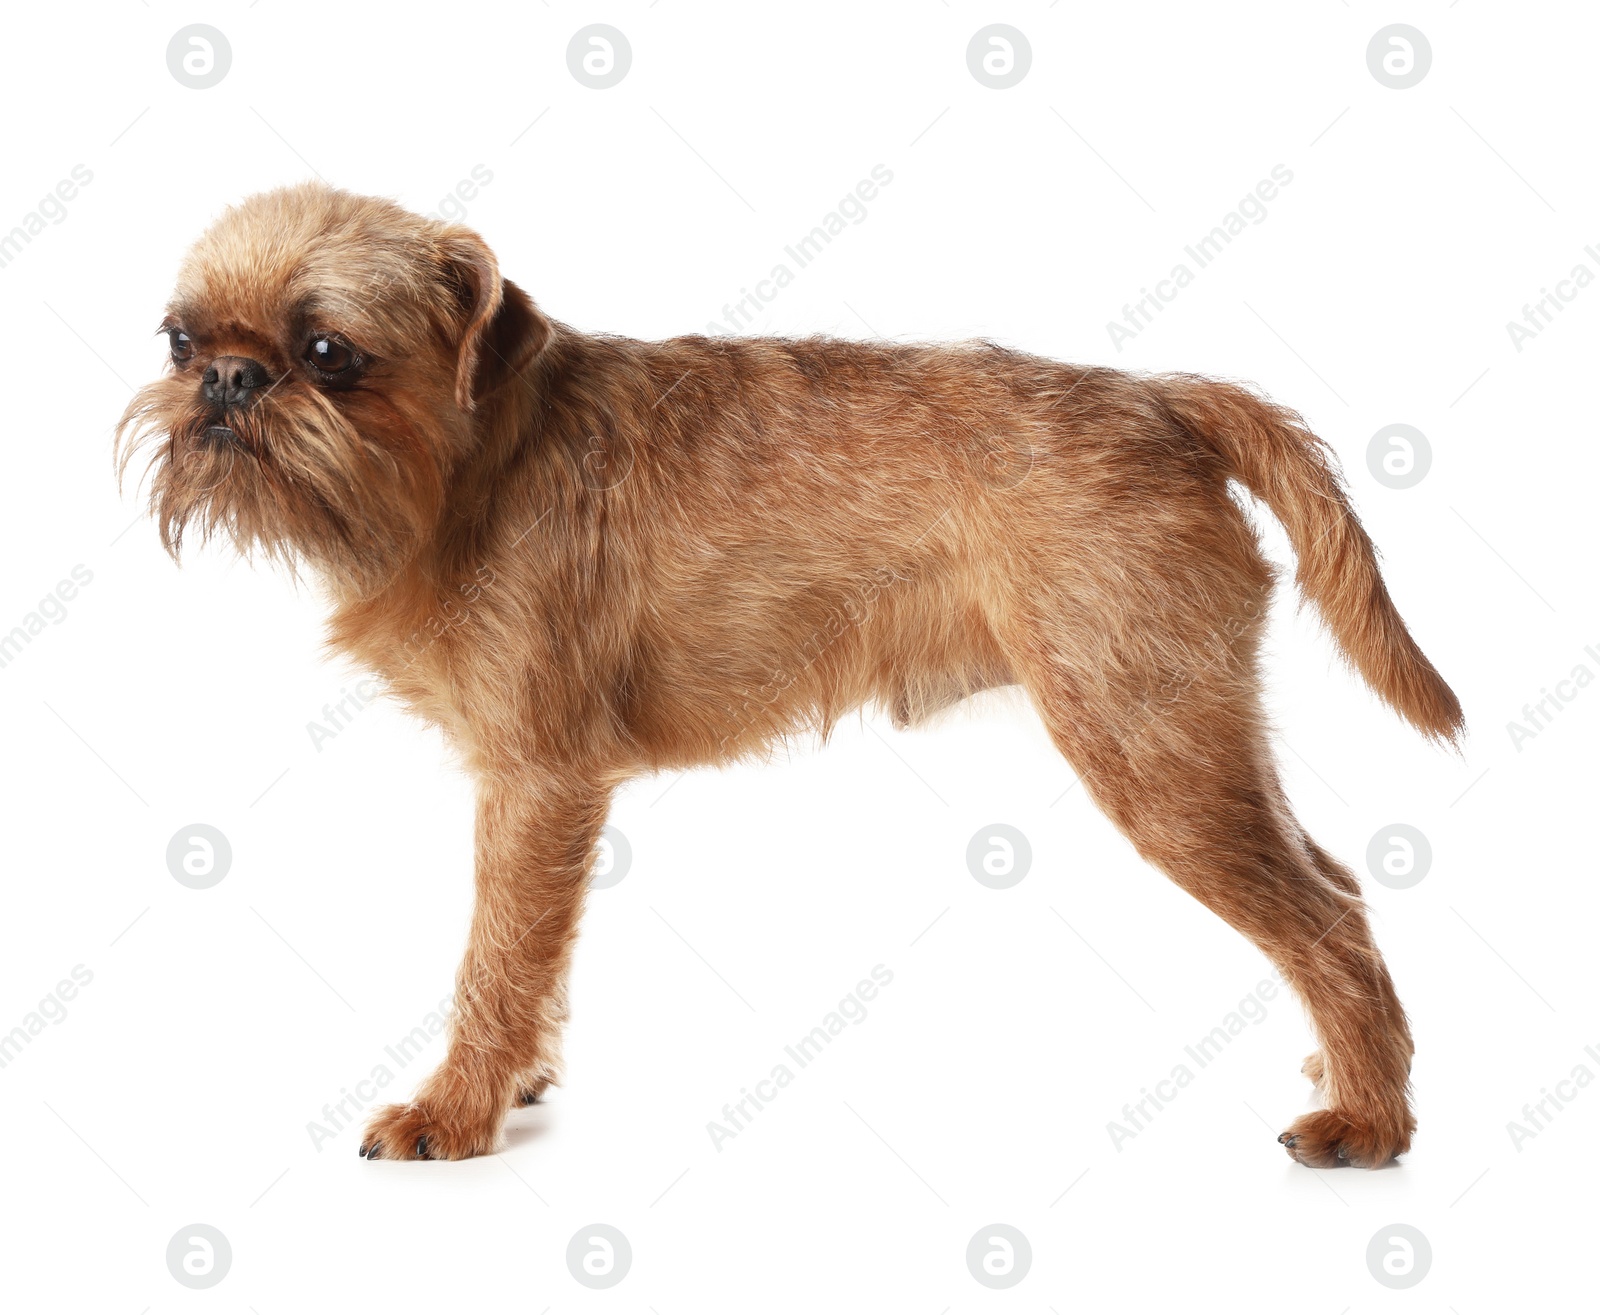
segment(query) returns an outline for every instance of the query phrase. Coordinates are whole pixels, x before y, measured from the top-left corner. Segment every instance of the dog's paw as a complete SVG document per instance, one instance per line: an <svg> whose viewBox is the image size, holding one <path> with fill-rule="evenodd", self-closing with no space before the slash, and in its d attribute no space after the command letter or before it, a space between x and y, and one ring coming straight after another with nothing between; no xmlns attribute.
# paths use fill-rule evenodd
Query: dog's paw
<svg viewBox="0 0 1600 1315"><path fill-rule="evenodd" d="M524 1070L517 1075L511 1097L512 1108L520 1108L536 1104L552 1085L556 1085L560 1075L559 1061L552 1063L547 1061L537 1066Z"/></svg>
<svg viewBox="0 0 1600 1315"><path fill-rule="evenodd" d="M377 1110L366 1125L359 1152L366 1159L417 1160L455 1160L493 1153L499 1143L499 1118L474 1118L456 1110L448 1111L425 1098L406 1105L390 1105Z"/></svg>
<svg viewBox="0 0 1600 1315"><path fill-rule="evenodd" d="M1296 1120L1278 1139L1293 1159L1302 1164L1317 1168L1353 1167L1380 1168L1409 1149L1412 1119L1408 1116L1403 1123L1389 1123L1381 1126L1357 1121L1331 1108L1308 1113Z"/></svg>
<svg viewBox="0 0 1600 1315"><path fill-rule="evenodd" d="M1325 1060L1322 1050L1317 1050L1308 1055L1302 1065L1301 1072L1319 1089L1323 1087L1325 1078L1326 1068Z"/></svg>

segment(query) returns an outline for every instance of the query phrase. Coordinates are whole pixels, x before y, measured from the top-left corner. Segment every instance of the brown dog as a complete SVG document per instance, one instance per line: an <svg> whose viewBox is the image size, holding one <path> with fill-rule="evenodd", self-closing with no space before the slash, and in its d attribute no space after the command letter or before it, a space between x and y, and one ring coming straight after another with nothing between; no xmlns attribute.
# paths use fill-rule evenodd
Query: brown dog
<svg viewBox="0 0 1600 1315"><path fill-rule="evenodd" d="M380 673L412 711L445 729L477 777L476 906L448 1056L411 1103L376 1112L361 1150L372 1158L461 1158L493 1150L508 1106L529 1101L557 1077L569 958L610 793L630 776L729 760L873 702L909 722L984 687L1020 682L1096 801L1145 857L1261 947L1305 1001L1322 1047L1306 1064L1327 1102L1278 1139L1304 1164L1381 1166L1410 1145L1410 1030L1364 916L1356 879L1298 826L1278 782L1260 705L1257 649L1273 576L1228 485L1246 486L1283 521L1299 558L1299 581L1357 671L1417 729L1448 742L1463 729L1459 702L1407 633L1326 450L1294 415L1229 384L1073 367L984 344L958 347L689 337L656 343L584 335L544 317L474 233L320 185L258 195L225 214L188 254L165 322L173 368L135 397L118 430L123 469L143 439L154 443L152 509L173 554L190 528L314 569L333 595L332 645Z"/></svg>

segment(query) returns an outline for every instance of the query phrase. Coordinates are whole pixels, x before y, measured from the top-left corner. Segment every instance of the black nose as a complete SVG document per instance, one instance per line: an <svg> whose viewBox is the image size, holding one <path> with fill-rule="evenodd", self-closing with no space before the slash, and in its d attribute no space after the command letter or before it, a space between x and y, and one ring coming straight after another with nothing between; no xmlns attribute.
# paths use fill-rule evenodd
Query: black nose
<svg viewBox="0 0 1600 1315"><path fill-rule="evenodd" d="M202 393L205 399L215 406L226 408L242 407L252 400L254 392L270 383L266 369L259 363L251 359L234 356L217 357L204 372L202 379Z"/></svg>

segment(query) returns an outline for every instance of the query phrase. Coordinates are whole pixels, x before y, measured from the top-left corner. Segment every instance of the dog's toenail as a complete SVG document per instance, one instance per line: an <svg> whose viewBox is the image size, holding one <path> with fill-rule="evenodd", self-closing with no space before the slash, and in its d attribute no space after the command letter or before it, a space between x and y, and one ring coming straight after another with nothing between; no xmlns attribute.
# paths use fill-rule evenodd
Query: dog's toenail
<svg viewBox="0 0 1600 1315"><path fill-rule="evenodd" d="M1277 1138L1278 1143L1292 1148L1296 1145L1299 1139L1297 1134L1285 1132Z"/></svg>
<svg viewBox="0 0 1600 1315"><path fill-rule="evenodd" d="M1348 1159L1348 1153L1347 1148L1341 1145L1337 1151L1337 1157L1342 1160Z"/></svg>
<svg viewBox="0 0 1600 1315"><path fill-rule="evenodd" d="M417 1139L415 1149L415 1153L418 1158L428 1158L428 1140L426 1136L422 1136Z"/></svg>
<svg viewBox="0 0 1600 1315"><path fill-rule="evenodd" d="M369 1148L367 1144L363 1143L359 1148L358 1155L364 1159L367 1155Z"/></svg>

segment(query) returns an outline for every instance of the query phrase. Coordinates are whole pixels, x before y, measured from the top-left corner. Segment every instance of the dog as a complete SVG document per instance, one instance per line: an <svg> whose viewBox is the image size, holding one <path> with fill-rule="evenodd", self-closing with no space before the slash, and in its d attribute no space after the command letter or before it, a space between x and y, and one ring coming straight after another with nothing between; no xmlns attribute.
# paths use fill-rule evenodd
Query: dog
<svg viewBox="0 0 1600 1315"><path fill-rule="evenodd" d="M508 1108L532 1102L558 1076L570 957L611 792L631 777L737 760L871 704L910 725L984 688L1020 684L1096 803L1151 863L1255 943L1304 1001L1321 1047L1305 1064L1324 1101L1277 1138L1301 1164L1380 1167L1410 1147L1410 1027L1369 929L1356 877L1299 826L1279 782L1263 713L1257 655L1274 576L1231 486L1243 486L1284 524L1298 559L1297 581L1357 673L1425 736L1455 744L1465 728L1459 701L1414 641L1391 599L1330 452L1295 414L1231 383L1071 366L995 346L689 336L654 343L579 332L543 315L474 231L317 183L257 194L224 213L186 255L163 325L172 365L133 398L116 431L121 472L148 451L151 511L169 553L209 535L316 575L331 598L330 646L378 675L413 713L445 731L476 780L475 904L447 1055L410 1102L377 1110L359 1148L368 1159L454 1159L493 1152Z"/></svg>

